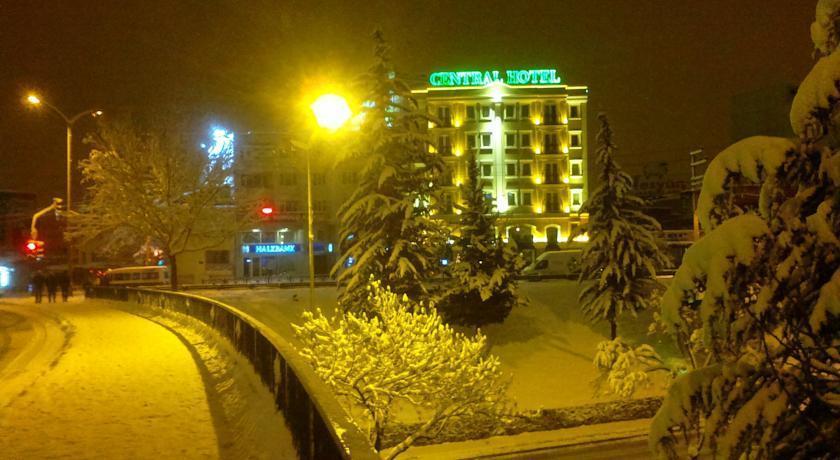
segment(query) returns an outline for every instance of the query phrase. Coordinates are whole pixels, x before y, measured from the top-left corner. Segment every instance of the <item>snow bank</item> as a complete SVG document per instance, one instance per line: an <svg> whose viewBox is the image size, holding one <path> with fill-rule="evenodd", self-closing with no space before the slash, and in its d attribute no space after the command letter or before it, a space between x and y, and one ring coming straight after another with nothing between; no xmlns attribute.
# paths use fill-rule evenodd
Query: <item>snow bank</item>
<svg viewBox="0 0 840 460"><path fill-rule="evenodd" d="M819 60L800 85L791 107L790 117L791 125L795 133L800 136L804 133L806 126L816 121L814 116L816 112L829 109L832 100L840 99L840 91L838 91L837 83L840 78L840 53L834 53Z"/></svg>
<svg viewBox="0 0 840 460"><path fill-rule="evenodd" d="M766 234L769 230L764 220L755 214L745 214L726 221L698 241L686 251L681 265L661 301L662 320L671 331L687 327L679 312L685 297L695 295L696 288L695 280L705 280L706 287L700 307L701 318L705 322L714 312L716 303L727 291L724 276L727 270L736 263L748 264L754 256L754 238Z"/></svg>
<svg viewBox="0 0 840 460"><path fill-rule="evenodd" d="M795 145L788 139L764 136L754 136L739 141L725 149L711 161L704 175L702 187L698 202L698 214L703 227L708 231L712 229L710 214L714 207L715 198L723 194L726 180L730 173L738 173L747 179L755 183L761 183L764 179L766 187L772 183L772 179L784 160L787 152L795 149ZM762 215L767 215L766 203L762 199L761 208ZM762 186L762 198L767 194Z"/></svg>

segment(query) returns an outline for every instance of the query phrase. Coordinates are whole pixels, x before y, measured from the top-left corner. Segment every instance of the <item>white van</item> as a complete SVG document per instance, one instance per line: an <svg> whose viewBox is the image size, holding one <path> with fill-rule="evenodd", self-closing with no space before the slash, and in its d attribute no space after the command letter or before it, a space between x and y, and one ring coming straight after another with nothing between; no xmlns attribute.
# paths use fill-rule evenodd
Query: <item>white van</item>
<svg viewBox="0 0 840 460"><path fill-rule="evenodd" d="M103 278L103 285L120 285L133 286L156 285L165 285L169 284L169 268L166 266L137 266L111 269L106 272Z"/></svg>
<svg viewBox="0 0 840 460"><path fill-rule="evenodd" d="M530 265L524 268L522 272L522 276L529 279L539 280L545 278L558 277L573 277L578 276L580 272L582 250L562 250L560 251L548 251L542 254Z"/></svg>

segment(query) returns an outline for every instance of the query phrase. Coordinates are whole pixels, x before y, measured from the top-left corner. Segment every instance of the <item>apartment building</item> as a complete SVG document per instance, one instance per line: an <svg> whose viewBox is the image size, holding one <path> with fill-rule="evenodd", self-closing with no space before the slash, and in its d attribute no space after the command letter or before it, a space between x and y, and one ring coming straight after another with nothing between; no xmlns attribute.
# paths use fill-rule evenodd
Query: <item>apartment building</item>
<svg viewBox="0 0 840 460"><path fill-rule="evenodd" d="M529 69L431 73L428 86L412 91L426 109L438 122L429 125L436 151L442 155L448 167L444 183L443 199L455 203L461 199L459 187L467 178L466 161L469 153L474 153L478 161L485 195L493 204L493 211L498 213L498 232L506 239L513 239L526 248L555 248L564 243L586 216L577 214L588 193L587 167L588 155L586 132L588 90L586 86L572 86L563 82L555 69Z"/></svg>

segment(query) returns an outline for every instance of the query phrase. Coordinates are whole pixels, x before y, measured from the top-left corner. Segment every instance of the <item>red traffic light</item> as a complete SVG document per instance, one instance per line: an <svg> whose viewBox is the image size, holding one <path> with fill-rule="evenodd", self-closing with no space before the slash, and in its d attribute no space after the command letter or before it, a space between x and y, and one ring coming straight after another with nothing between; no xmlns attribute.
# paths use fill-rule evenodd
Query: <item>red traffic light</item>
<svg viewBox="0 0 840 460"><path fill-rule="evenodd" d="M39 259L44 256L44 241L30 239L26 243L24 247L25 251L27 257Z"/></svg>
<svg viewBox="0 0 840 460"><path fill-rule="evenodd" d="M26 243L26 249L31 252L33 252L36 250L37 246L35 242L31 240L30 241Z"/></svg>
<svg viewBox="0 0 840 460"><path fill-rule="evenodd" d="M262 215L267 217L273 215L274 211L273 207L267 206L263 206L260 211Z"/></svg>

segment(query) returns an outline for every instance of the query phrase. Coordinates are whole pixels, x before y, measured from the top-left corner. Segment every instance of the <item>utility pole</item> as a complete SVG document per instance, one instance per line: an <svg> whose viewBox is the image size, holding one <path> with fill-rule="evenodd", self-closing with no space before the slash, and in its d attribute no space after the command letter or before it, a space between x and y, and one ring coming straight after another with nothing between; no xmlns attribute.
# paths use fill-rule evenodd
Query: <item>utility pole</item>
<svg viewBox="0 0 840 460"><path fill-rule="evenodd" d="M692 197L693 234L693 241L699 240L700 234L699 217L697 211L697 203L703 180L705 169L700 170L707 161L703 149L698 149L693 151L689 152L691 173L690 178L690 189Z"/></svg>

